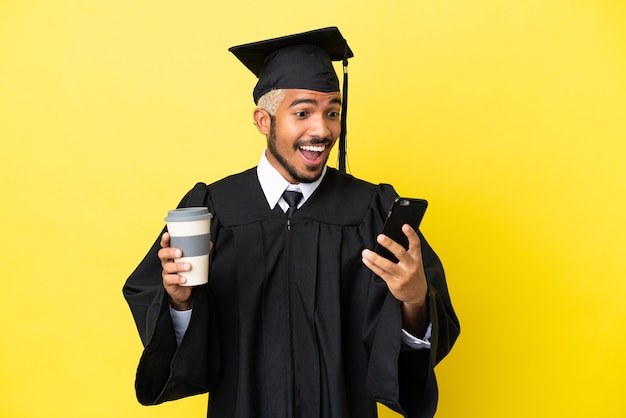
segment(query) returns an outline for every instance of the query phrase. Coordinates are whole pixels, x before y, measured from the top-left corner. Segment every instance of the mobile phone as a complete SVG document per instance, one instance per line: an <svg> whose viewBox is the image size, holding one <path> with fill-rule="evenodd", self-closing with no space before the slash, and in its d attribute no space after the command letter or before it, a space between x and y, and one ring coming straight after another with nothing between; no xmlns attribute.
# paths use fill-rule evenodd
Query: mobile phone
<svg viewBox="0 0 626 418"><path fill-rule="evenodd" d="M388 213L387 218L384 224L382 233L401 245L408 250L408 239L402 231L402 226L407 223L415 230L417 230L425 213L428 203L425 199L405 198L399 197L395 199ZM377 243L375 250L376 253L396 263L400 261L389 251Z"/></svg>

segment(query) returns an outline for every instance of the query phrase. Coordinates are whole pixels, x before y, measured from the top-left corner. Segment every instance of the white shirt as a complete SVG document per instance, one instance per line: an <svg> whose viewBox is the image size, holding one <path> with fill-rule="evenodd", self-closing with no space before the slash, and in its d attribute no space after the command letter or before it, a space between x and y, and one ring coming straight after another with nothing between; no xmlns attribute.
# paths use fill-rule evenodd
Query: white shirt
<svg viewBox="0 0 626 418"><path fill-rule="evenodd" d="M285 213L288 208L288 204L282 197L283 192L286 190L300 191L303 195L298 205L298 209L305 203L318 187L326 173L327 169L325 165L319 179L311 183L302 183L295 185L289 183L269 162L266 157L265 152L263 152L261 159L257 167L257 175L270 209L274 209L277 203Z"/></svg>
<svg viewBox="0 0 626 418"><path fill-rule="evenodd" d="M264 150L257 168L257 175L262 189L270 209L274 209L277 203L285 213L288 208L288 204L282 197L284 190L293 190L300 191L303 195L298 205L298 209L305 203L318 187L326 173L327 169L325 165L319 179L311 183L302 183L295 185L290 184L268 161ZM179 345L190 322L192 310L182 311L176 311L170 305L170 311L177 341ZM417 338L412 335L403 329L402 336L403 342L410 347L416 349L429 349L431 346L430 340L432 331L432 323L430 323L423 339Z"/></svg>

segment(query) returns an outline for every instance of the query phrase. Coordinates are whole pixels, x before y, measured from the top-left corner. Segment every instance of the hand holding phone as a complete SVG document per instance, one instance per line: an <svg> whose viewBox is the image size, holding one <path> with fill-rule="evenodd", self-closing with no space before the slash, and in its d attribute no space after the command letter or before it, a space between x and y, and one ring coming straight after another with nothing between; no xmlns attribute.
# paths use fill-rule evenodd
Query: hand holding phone
<svg viewBox="0 0 626 418"><path fill-rule="evenodd" d="M402 231L402 226L406 224L410 225L413 229L417 231L428 205L427 201L423 199L405 198L396 198L393 203L383 227L382 233L407 249L409 245L407 236ZM391 252L379 244L377 244L375 250L376 253L396 263L399 261Z"/></svg>

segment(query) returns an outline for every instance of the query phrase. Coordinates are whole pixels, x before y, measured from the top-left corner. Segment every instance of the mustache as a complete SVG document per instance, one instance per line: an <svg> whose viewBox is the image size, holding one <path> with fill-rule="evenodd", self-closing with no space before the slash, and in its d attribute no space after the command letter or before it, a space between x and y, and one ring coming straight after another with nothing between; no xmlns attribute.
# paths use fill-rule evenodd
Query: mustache
<svg viewBox="0 0 626 418"><path fill-rule="evenodd" d="M304 140L299 140L294 143L294 149L297 149L302 146L306 146L323 145L327 146L331 144L332 140L329 138L313 137L315 138L311 138Z"/></svg>

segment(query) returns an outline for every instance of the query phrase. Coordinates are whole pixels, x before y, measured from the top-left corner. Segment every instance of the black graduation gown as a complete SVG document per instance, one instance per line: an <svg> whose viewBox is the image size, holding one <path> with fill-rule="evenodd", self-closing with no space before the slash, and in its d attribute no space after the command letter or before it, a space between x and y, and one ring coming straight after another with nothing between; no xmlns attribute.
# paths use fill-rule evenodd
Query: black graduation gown
<svg viewBox="0 0 626 418"><path fill-rule="evenodd" d="M450 301L441 262L420 233L424 264L429 287L430 318L433 325L431 350L409 350L402 345L400 303L389 293L385 283L362 264L361 250L374 247L376 234L380 232L388 209L396 194L391 186L371 184L329 168L318 189L295 214L288 231L285 215L279 207L269 210L254 168L207 186L199 182L181 201L180 206L207 206L214 215L211 229L213 246L208 285L195 288L195 302L189 327L179 347L175 340L158 257L159 239L124 285L124 294L132 311L145 347L137 372L136 391L140 403L149 405L209 391L209 416L213 418L338 418L367 418L376 416L376 400L409 417L431 417L436 409L437 389L433 368L450 350L459 333L459 325Z"/></svg>

